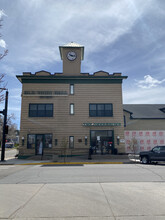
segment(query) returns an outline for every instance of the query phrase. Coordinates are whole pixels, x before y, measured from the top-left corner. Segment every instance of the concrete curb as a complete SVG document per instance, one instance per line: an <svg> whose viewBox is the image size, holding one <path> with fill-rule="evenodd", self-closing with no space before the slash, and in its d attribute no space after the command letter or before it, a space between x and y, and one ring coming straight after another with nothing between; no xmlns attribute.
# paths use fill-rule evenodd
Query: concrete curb
<svg viewBox="0 0 165 220"><path fill-rule="evenodd" d="M40 162L38 163L32 163L18 164L21 165L77 165L92 164L122 164L125 162L68 162L64 163L60 162Z"/></svg>
<svg viewBox="0 0 165 220"><path fill-rule="evenodd" d="M4 162L0 163L0 167L2 165L25 165L23 166L28 165L47 165L62 166L77 165L85 165L100 164L129 164L140 163L137 161L130 161L124 162L116 161L112 162L112 161L110 162L64 162L66 163L62 162L38 162L22 163L17 163L19 164L13 163L6 163Z"/></svg>

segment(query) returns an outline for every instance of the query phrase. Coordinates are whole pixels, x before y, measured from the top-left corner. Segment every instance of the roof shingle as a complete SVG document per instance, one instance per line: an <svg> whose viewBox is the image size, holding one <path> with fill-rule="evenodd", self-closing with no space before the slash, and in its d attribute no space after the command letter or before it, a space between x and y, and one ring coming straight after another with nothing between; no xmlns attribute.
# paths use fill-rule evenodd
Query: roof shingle
<svg viewBox="0 0 165 220"><path fill-rule="evenodd" d="M123 107L124 110L128 112L132 113L131 116L132 118L155 119L159 119L157 118L161 119L165 118L165 113L159 109L165 109L165 104L124 104Z"/></svg>

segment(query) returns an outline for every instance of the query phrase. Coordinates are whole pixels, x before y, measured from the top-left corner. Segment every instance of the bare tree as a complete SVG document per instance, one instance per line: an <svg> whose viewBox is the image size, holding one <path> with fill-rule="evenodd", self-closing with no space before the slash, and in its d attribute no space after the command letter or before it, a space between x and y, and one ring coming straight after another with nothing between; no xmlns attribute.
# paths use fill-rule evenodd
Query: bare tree
<svg viewBox="0 0 165 220"><path fill-rule="evenodd" d="M63 137L61 143L61 148L63 152L64 162L65 163L66 162L67 154L68 145L68 141L66 137Z"/></svg>
<svg viewBox="0 0 165 220"><path fill-rule="evenodd" d="M0 101L1 103L4 99L4 94L2 94L5 89L6 89L6 84L5 86L4 79L5 75L0 73Z"/></svg>
<svg viewBox="0 0 165 220"><path fill-rule="evenodd" d="M4 77L5 75L1 73L0 74L0 101L1 103L4 99L4 95L2 94L4 89L6 88L6 84L4 84ZM4 49L2 53L0 51L0 60L1 60L7 55L8 51L7 49ZM2 28L2 21L1 14L3 14L1 9L0 11L0 28ZM0 40L2 36L0 32Z"/></svg>
<svg viewBox="0 0 165 220"><path fill-rule="evenodd" d="M3 21L2 17L4 14L3 10L0 10L0 28L2 28L2 21ZM5 56L7 55L8 51L7 49L4 49L3 53L0 53L0 60ZM0 40L2 36L0 32Z"/></svg>

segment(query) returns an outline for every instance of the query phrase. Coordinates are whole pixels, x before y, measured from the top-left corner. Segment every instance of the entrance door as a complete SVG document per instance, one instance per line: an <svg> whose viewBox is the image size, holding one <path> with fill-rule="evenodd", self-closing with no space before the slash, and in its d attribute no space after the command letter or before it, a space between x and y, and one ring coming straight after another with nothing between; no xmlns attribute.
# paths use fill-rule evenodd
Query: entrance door
<svg viewBox="0 0 165 220"><path fill-rule="evenodd" d="M90 133L91 140L90 138L91 142L91 146L93 149L95 153L107 154L112 153L113 153L114 149L113 138L113 130L91 130L91 135Z"/></svg>
<svg viewBox="0 0 165 220"><path fill-rule="evenodd" d="M44 143L44 135L40 134L38 135L36 135L36 155L43 155L43 149L44 145L43 147Z"/></svg>

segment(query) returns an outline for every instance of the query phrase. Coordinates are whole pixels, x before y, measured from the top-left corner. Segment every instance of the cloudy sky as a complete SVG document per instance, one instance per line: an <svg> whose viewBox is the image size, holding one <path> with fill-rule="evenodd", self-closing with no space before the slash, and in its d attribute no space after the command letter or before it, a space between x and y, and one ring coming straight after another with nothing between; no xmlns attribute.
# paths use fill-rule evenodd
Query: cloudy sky
<svg viewBox="0 0 165 220"><path fill-rule="evenodd" d="M2 36L0 40L0 54L5 48L9 50L8 54L4 59L0 61L0 72L6 74L5 78L9 92L9 113L14 113L16 118L16 122L19 128L21 101L21 83L17 80L16 75L20 75L25 71L34 73L41 70L45 70L52 73L57 72L62 72L62 63L60 59L59 46L66 44L72 41L85 46L85 56L82 65L82 72L87 72L91 73L101 70L107 71L111 74L115 72L120 72L129 78L123 82L123 100L124 104L138 103L155 104L164 104L165 100L164 96L165 92L165 0L89 0L25 0L0 0L0 15L3 19L3 26L0 30ZM0 106L1 110L5 104L1 104Z"/></svg>

